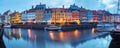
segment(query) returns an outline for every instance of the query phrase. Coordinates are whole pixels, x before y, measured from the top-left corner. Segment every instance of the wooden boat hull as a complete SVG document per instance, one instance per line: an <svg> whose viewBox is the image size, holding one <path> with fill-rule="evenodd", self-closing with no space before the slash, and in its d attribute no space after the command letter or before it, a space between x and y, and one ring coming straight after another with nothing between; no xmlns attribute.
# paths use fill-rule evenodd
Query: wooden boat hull
<svg viewBox="0 0 120 48"><path fill-rule="evenodd" d="M120 40L120 31L112 31L114 32L110 32L110 34L114 41L115 40Z"/></svg>
<svg viewBox="0 0 120 48"><path fill-rule="evenodd" d="M4 28L11 28L11 25L5 25Z"/></svg>
<svg viewBox="0 0 120 48"><path fill-rule="evenodd" d="M61 27L57 27L59 28L45 28L45 30L61 30Z"/></svg>

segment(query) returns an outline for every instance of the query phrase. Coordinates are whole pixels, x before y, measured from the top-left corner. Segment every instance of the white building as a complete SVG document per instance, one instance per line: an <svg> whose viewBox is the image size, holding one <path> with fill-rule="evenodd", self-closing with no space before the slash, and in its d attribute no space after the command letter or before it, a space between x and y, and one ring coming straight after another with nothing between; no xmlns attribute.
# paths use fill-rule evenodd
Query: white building
<svg viewBox="0 0 120 48"><path fill-rule="evenodd" d="M32 8L23 12L22 14L21 12L21 18L22 22L31 23L35 23L36 22L35 19L36 15L35 17L35 10L33 6L32 7Z"/></svg>
<svg viewBox="0 0 120 48"><path fill-rule="evenodd" d="M4 19L4 23L9 23L10 25L10 14L13 13L9 10L3 13Z"/></svg>
<svg viewBox="0 0 120 48"><path fill-rule="evenodd" d="M21 13L21 22L27 22L27 15L26 11L25 11Z"/></svg>

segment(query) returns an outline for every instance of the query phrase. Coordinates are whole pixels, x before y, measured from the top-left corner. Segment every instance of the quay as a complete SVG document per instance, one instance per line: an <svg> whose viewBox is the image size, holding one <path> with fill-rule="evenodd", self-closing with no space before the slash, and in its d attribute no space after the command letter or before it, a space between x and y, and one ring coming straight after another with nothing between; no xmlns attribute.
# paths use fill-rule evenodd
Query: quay
<svg viewBox="0 0 120 48"><path fill-rule="evenodd" d="M61 29L64 30L76 29L87 28L96 27L96 24L82 24L78 25L76 24L72 24L70 25L61 25ZM26 25L20 24L16 24L18 25L12 25L11 28L22 28L35 29L44 30L44 27L48 26L45 24L24 24Z"/></svg>

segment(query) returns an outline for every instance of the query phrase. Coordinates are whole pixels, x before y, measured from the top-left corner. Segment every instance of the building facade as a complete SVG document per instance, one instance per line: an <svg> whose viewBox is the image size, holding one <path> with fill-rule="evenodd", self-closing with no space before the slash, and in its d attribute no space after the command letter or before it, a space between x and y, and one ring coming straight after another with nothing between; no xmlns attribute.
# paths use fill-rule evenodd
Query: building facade
<svg viewBox="0 0 120 48"><path fill-rule="evenodd" d="M93 22L98 22L98 14L96 10L93 10L93 15L94 13L93 18Z"/></svg>
<svg viewBox="0 0 120 48"><path fill-rule="evenodd" d="M27 23L28 20L27 19L28 15L27 17L27 11L25 11L21 13L21 21L23 24Z"/></svg>
<svg viewBox="0 0 120 48"><path fill-rule="evenodd" d="M16 12L14 12L11 14L10 15L11 21L10 19L11 24L17 24L21 23L21 17L20 13L15 11Z"/></svg>
<svg viewBox="0 0 120 48"><path fill-rule="evenodd" d="M36 15L35 16L36 12L35 14L35 9L32 5L32 8L28 10L22 12L21 15L21 21L23 24L26 23L31 24L36 23L36 19L35 21L36 17L35 19Z"/></svg>
<svg viewBox="0 0 120 48"><path fill-rule="evenodd" d="M99 10L97 11L98 15L98 22L102 22L103 21L102 18L104 15L104 10Z"/></svg>
<svg viewBox="0 0 120 48"><path fill-rule="evenodd" d="M35 10L36 14L34 15L36 15L35 19L36 17L36 22L39 23L43 22L43 18L45 9L46 9L46 5L44 4L39 3L41 4L37 5L36 4Z"/></svg>
<svg viewBox="0 0 120 48"><path fill-rule="evenodd" d="M62 24L66 23L66 22L65 9L63 8L52 8L52 23L55 24Z"/></svg>
<svg viewBox="0 0 120 48"><path fill-rule="evenodd" d="M52 13L51 9L45 9L43 17L43 21L49 23L51 23Z"/></svg>
<svg viewBox="0 0 120 48"><path fill-rule="evenodd" d="M10 24L10 14L13 13L9 10L7 10L7 11L3 13L4 19L4 23Z"/></svg>
<svg viewBox="0 0 120 48"><path fill-rule="evenodd" d="M87 13L87 22L93 22L93 13L90 9Z"/></svg>
<svg viewBox="0 0 120 48"><path fill-rule="evenodd" d="M65 12L66 20L67 23L71 23L72 21L72 11L70 9L66 9L66 14Z"/></svg>
<svg viewBox="0 0 120 48"><path fill-rule="evenodd" d="M82 7L81 6L79 13L80 11L79 15L80 13L80 21L83 22L87 22L88 20L88 10Z"/></svg>
<svg viewBox="0 0 120 48"><path fill-rule="evenodd" d="M80 16L79 11L75 10L73 11L72 12L72 21L75 22L80 20Z"/></svg>

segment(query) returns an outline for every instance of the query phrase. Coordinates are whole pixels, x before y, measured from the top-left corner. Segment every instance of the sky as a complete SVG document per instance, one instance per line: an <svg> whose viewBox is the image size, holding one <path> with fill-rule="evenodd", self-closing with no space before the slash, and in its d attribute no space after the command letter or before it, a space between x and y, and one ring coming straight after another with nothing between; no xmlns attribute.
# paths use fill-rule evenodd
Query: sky
<svg viewBox="0 0 120 48"><path fill-rule="evenodd" d="M42 4L46 4L47 7L52 8L59 8L63 6L64 4L65 8L69 8L70 6L71 5L75 3L77 6L81 7L82 6L84 8L92 10L106 10L111 12L112 13L116 13L117 7L117 2L119 1L115 0L0 0L0 12L1 14L6 11L9 10L11 10L13 13L13 11L17 11L22 12L22 11L30 9L33 4L35 8L35 5L37 5L41 3Z"/></svg>

